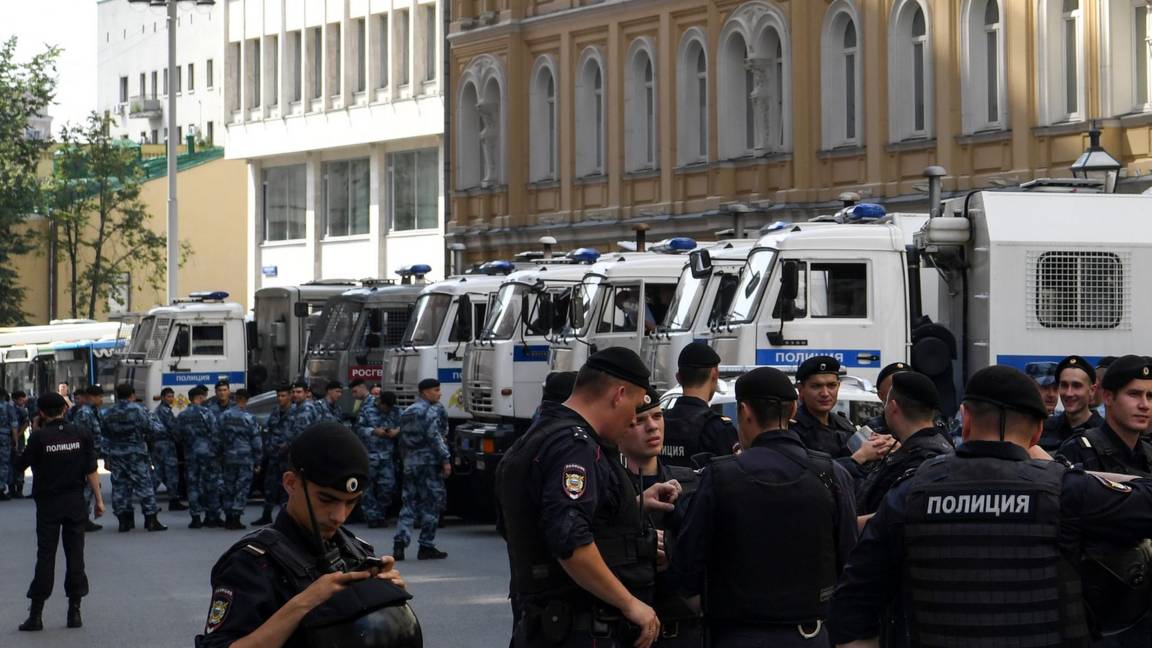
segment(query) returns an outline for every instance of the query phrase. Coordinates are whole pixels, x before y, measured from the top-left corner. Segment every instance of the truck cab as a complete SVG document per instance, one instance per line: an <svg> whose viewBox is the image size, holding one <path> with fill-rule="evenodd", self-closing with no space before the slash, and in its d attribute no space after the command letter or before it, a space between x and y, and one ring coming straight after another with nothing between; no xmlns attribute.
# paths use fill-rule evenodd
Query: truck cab
<svg viewBox="0 0 1152 648"><path fill-rule="evenodd" d="M171 387L180 393L200 384L211 385L222 379L228 380L234 389L245 387L247 350L244 308L240 304L226 301L228 294L224 292L192 293L188 299L151 309L134 329L131 343L117 366L116 383L132 383L139 401L153 407L159 402L161 388Z"/></svg>

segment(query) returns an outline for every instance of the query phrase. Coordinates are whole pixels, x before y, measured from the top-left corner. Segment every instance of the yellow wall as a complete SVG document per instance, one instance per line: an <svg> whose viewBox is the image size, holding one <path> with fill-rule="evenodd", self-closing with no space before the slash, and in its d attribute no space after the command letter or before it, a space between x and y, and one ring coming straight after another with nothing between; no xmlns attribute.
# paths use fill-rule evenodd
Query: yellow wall
<svg viewBox="0 0 1152 648"><path fill-rule="evenodd" d="M219 159L180 172L176 183L179 211L179 238L191 245L192 253L179 272L179 289L184 296L193 291L223 290L230 293L231 299L247 306L246 173L244 161ZM43 251L18 259L17 266L27 293L24 307L30 324L43 324L49 320L48 298L47 259ZM162 177L143 183L140 198L151 215L151 228L162 232L166 226L167 194L167 177ZM139 313L166 302L166 290L154 291L143 282L135 280L130 309ZM68 265L60 263L56 317L69 318ZM46 226L44 219L32 218L27 226L42 232ZM104 319L106 303L101 302L97 319ZM79 316L83 316L84 307L81 303Z"/></svg>

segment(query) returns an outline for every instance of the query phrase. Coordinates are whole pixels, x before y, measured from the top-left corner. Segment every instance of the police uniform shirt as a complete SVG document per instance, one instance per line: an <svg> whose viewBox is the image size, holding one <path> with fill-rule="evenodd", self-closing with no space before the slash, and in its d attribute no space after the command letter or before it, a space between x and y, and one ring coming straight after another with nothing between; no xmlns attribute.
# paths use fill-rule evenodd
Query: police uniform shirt
<svg viewBox="0 0 1152 648"><path fill-rule="evenodd" d="M15 467L18 475L28 467L33 469L32 496L38 499L73 493L79 496L83 491L87 476L97 470L97 457L93 439L87 431L80 427L58 419L46 424L31 433L24 451Z"/></svg>
<svg viewBox="0 0 1152 648"><path fill-rule="evenodd" d="M1087 430L1097 428L1105 424L1104 419L1093 410L1089 410L1091 415L1085 422L1077 426L1072 426L1065 411L1055 414L1045 420L1043 432L1038 445L1050 453L1057 452L1065 441Z"/></svg>
<svg viewBox="0 0 1152 648"><path fill-rule="evenodd" d="M258 629L293 597L302 591L300 584L275 562L264 548L241 541L220 559L212 573L212 599L200 648L224 648ZM300 526L285 511L281 511L272 525L284 538L310 556L317 555L315 538ZM353 556L346 543L359 542L368 555L375 555L372 548L341 527L332 541L346 560ZM283 644L285 648L307 648L307 643L299 630Z"/></svg>
<svg viewBox="0 0 1152 648"><path fill-rule="evenodd" d="M1107 472L1147 477L1152 477L1152 442L1141 436L1134 449L1129 448L1124 441L1104 422L1099 428L1088 430L1065 441L1060 447L1057 456L1074 465L1081 464L1085 470Z"/></svg>
<svg viewBox="0 0 1152 648"><path fill-rule="evenodd" d="M692 463L692 456L699 453L706 453L716 456L732 455L739 442L737 431L730 420L711 409L707 402L695 397L683 396L674 405L665 412L665 442L661 459L670 465L690 467Z"/></svg>
<svg viewBox="0 0 1152 648"><path fill-rule="evenodd" d="M912 480L905 480L892 489L865 528L841 575L829 618L832 643L837 644L877 637L885 608L897 601L905 574L906 549L904 528L908 513L908 498ZM1120 484L1073 469L1063 474L1060 501L1059 545L1074 546L1083 537L1124 544L1152 536L1152 480L1140 479ZM956 459L987 457L1014 462L1028 461L1029 457L1025 449L1010 443L970 441L956 447Z"/></svg>
<svg viewBox="0 0 1152 648"><path fill-rule="evenodd" d="M899 479L928 459L953 451L952 443L945 431L938 427L933 426L918 431L907 439L897 448L883 458L868 474L856 490L857 500L857 514L864 515L873 513L878 509L886 494Z"/></svg>

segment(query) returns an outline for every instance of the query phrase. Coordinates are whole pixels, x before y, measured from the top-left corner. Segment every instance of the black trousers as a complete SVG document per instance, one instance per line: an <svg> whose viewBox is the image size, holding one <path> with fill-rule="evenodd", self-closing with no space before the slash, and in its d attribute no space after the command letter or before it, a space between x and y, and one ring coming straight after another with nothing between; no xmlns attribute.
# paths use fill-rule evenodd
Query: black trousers
<svg viewBox="0 0 1152 648"><path fill-rule="evenodd" d="M62 539L66 565L64 588L68 598L78 598L88 595L89 587L84 565L85 526L87 521L87 509L81 490L70 493L36 498L37 557L34 576L26 596L31 599L48 599L53 591L57 547Z"/></svg>

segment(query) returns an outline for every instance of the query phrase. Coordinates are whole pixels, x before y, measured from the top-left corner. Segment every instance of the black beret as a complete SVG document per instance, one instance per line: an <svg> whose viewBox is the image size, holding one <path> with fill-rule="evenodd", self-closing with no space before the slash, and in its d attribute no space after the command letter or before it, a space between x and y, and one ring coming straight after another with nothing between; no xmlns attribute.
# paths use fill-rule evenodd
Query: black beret
<svg viewBox="0 0 1152 648"><path fill-rule="evenodd" d="M654 409L660 406L659 394L653 388L649 387L641 404L637 407L636 412L638 415L650 410Z"/></svg>
<svg viewBox="0 0 1152 648"><path fill-rule="evenodd" d="M544 384L542 401L562 403L567 400L571 395L575 382L577 373L570 371L568 372L553 372L548 375Z"/></svg>
<svg viewBox="0 0 1152 648"><path fill-rule="evenodd" d="M225 387L229 387L231 382L226 378L220 378L215 385L215 388Z"/></svg>
<svg viewBox="0 0 1152 648"><path fill-rule="evenodd" d="M39 410L57 411L64 409L67 405L66 401L61 395L51 392L40 396L37 400L37 406Z"/></svg>
<svg viewBox="0 0 1152 648"><path fill-rule="evenodd" d="M999 407L1015 410L1040 420L1047 418L1048 413L1034 380L1013 367L1002 365L988 367L977 372L969 379L965 391L964 400L987 403Z"/></svg>
<svg viewBox="0 0 1152 648"><path fill-rule="evenodd" d="M275 392L291 392L293 388L291 383L279 383L275 388Z"/></svg>
<svg viewBox="0 0 1152 648"><path fill-rule="evenodd" d="M895 362L884 367L879 373L876 382L877 386L887 378L897 373L913 371L910 365L904 362Z"/></svg>
<svg viewBox="0 0 1152 648"><path fill-rule="evenodd" d="M707 344L700 342L693 342L685 346L678 356L678 368L709 368L716 367L720 364L721 360L720 356Z"/></svg>
<svg viewBox="0 0 1152 648"><path fill-rule="evenodd" d="M303 389L307 391L310 390L310 385L306 381L302 380L297 380L291 384L293 389Z"/></svg>
<svg viewBox="0 0 1152 648"><path fill-rule="evenodd" d="M840 370L840 362L831 356L821 355L809 357L799 367L796 373L796 379L801 382L806 380L813 375L825 373L838 374Z"/></svg>
<svg viewBox="0 0 1152 648"><path fill-rule="evenodd" d="M1062 371L1069 368L1073 368L1081 370L1087 374L1089 383L1095 383L1096 379L1096 372L1094 367L1087 360L1080 356L1076 355L1070 355L1059 362L1056 368L1056 381L1059 382Z"/></svg>
<svg viewBox="0 0 1152 648"><path fill-rule="evenodd" d="M1112 392L1120 390L1132 380L1152 380L1152 364L1144 357L1133 355L1126 355L1116 359L1107 370L1107 372L1101 382L1101 387Z"/></svg>
<svg viewBox="0 0 1152 648"><path fill-rule="evenodd" d="M1118 359L1114 356L1104 356L1097 362L1096 367L1097 370L1102 369L1107 369Z"/></svg>
<svg viewBox="0 0 1152 648"><path fill-rule="evenodd" d="M85 389L85 393L90 396L104 396L104 391L102 386L98 384L94 384L89 386Z"/></svg>
<svg viewBox="0 0 1152 648"><path fill-rule="evenodd" d="M366 450L358 437L344 426L333 421L322 421L309 426L291 443L290 454L292 467L311 483L349 493L360 493L367 487L369 478L369 460Z"/></svg>
<svg viewBox="0 0 1152 648"><path fill-rule="evenodd" d="M797 400L797 393L793 384L784 373L777 369L770 367L759 367L739 377L735 384L735 396L737 401L741 401L758 399L763 400L792 401Z"/></svg>
<svg viewBox="0 0 1152 648"><path fill-rule="evenodd" d="M394 392L388 391L382 391L378 397L379 401L390 407L394 407L397 402L397 396Z"/></svg>
<svg viewBox="0 0 1152 648"><path fill-rule="evenodd" d="M892 387L900 396L935 410L939 409L939 393L934 383L925 375L910 371L901 371L892 376Z"/></svg>
<svg viewBox="0 0 1152 648"><path fill-rule="evenodd" d="M602 372L648 390L650 372L638 355L630 349L623 347L610 347L594 354L588 358L585 367Z"/></svg>
<svg viewBox="0 0 1152 648"><path fill-rule="evenodd" d="M339 381L331 381L327 383L325 390L328 391L340 389L341 391L343 388L343 384Z"/></svg>
<svg viewBox="0 0 1152 648"><path fill-rule="evenodd" d="M431 378L427 378L422 380L418 383L418 391L423 391L428 389L432 389L441 386L441 383L437 379Z"/></svg>

